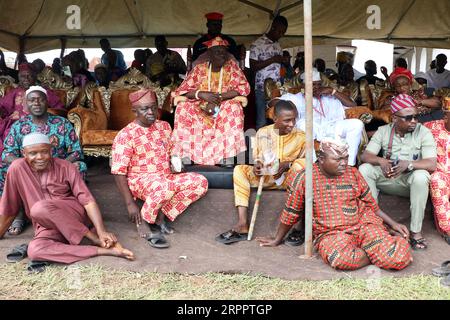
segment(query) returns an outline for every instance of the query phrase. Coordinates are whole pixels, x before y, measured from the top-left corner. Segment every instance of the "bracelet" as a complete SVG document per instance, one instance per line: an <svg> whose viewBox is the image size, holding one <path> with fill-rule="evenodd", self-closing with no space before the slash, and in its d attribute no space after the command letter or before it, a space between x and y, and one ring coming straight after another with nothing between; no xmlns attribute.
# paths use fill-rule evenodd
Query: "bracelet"
<svg viewBox="0 0 450 320"><path fill-rule="evenodd" d="M220 93L218 93L219 98L222 102L222 94Z"/></svg>
<svg viewBox="0 0 450 320"><path fill-rule="evenodd" d="M200 90L197 90L195 93L195 97L198 101L199 100L199 96L198 96L200 92Z"/></svg>

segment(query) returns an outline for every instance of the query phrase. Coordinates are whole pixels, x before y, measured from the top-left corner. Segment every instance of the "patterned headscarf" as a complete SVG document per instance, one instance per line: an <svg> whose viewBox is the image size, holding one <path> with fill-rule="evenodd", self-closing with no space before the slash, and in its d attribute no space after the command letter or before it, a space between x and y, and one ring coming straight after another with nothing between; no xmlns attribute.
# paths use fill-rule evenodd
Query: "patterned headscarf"
<svg viewBox="0 0 450 320"><path fill-rule="evenodd" d="M223 46L228 47L229 45L228 41L227 41L223 39L219 36L216 37L208 41L202 43L208 48L208 49L215 46Z"/></svg>
<svg viewBox="0 0 450 320"><path fill-rule="evenodd" d="M129 94L129 98L132 106L145 106L149 105L154 102L158 102L155 94L152 90L148 89L140 89L140 90L133 92Z"/></svg>
<svg viewBox="0 0 450 320"><path fill-rule="evenodd" d="M394 97L391 102L391 110L393 114L403 109L410 108L415 108L416 104L416 102L412 96L405 94L401 94Z"/></svg>
<svg viewBox="0 0 450 320"><path fill-rule="evenodd" d="M404 77L408 79L410 84L412 84L414 78L410 70L401 67L397 67L391 74L389 77L389 80L392 85L393 85L395 80L399 77Z"/></svg>
<svg viewBox="0 0 450 320"><path fill-rule="evenodd" d="M320 148L319 149L322 153L326 153L327 154L332 153L337 156L344 157L348 156L348 145L345 140L339 139L327 138L323 138L320 144Z"/></svg>

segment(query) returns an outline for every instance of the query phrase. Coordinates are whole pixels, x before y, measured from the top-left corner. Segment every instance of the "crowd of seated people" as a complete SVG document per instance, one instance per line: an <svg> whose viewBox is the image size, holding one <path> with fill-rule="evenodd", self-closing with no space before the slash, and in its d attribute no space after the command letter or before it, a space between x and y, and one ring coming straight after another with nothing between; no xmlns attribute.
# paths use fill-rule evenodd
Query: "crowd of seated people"
<svg viewBox="0 0 450 320"><path fill-rule="evenodd" d="M148 226L148 232L142 234L153 248L169 248L166 235L175 232L169 223L208 192L208 180L199 173L184 172L183 164L234 166L233 179L238 222L231 229L216 236L218 242L228 244L247 239L250 188L255 187L263 175L263 188L286 190L288 195L275 237L258 237L261 246L276 246L284 242L299 245L304 241L301 228L305 196L305 139L306 103L303 88L304 74L304 57L299 53L293 66L289 51L283 51L279 42L289 28L286 17L276 16L268 32L260 36L250 45L250 70L255 78L249 79L240 65L242 50L231 37L221 33L223 14L210 12L206 15L208 32L193 44L193 66L191 71L177 52L168 49L168 42L164 35L155 36L156 53L138 48L131 65L162 86L177 84L171 96L177 100L173 130L168 123L157 118L157 97L151 89L143 88L128 95L136 118L118 133L112 146L111 171L127 208L130 221ZM313 132L317 145L313 168L313 191L316 198L313 208L313 225L314 245L325 263L336 269L353 270L372 264L387 269L401 270L413 261L412 250L425 250L429 245L422 230L426 203L430 192L437 226L445 241L450 245L449 159L450 100L432 95L425 87L439 89L450 86L445 54L436 56L436 68L414 77L403 60L398 60L390 76L383 66L380 70L385 79L377 78L377 65L372 59L365 62L365 74L359 74L353 67L353 55L341 51L337 56L337 72L326 67L324 59L314 60L313 79ZM65 108L50 88L44 88L36 82L36 73L47 67L41 60L20 63L17 74L6 66L0 56L0 74L18 79L18 85L0 99L0 128L2 159L0 170L0 238L8 231L13 235L22 233L27 220L31 222L36 233L28 248L29 258L53 262L71 263L98 255L112 255L134 260L134 254L120 245L116 236L106 231L99 208L83 180L86 167L78 138L71 124L65 118L48 114L47 108ZM74 86L84 87L90 82L106 87L129 70L120 51L112 49L108 39L100 39L100 45L104 53L92 74L83 50L74 51L61 59L55 59L51 69L56 73L69 79ZM244 109L251 91L255 96L255 126L254 165L242 164L235 167L234 158L247 149L244 134ZM378 206L379 191L411 199L411 223L409 228L397 222ZM389 113L389 120L377 125L365 150L361 151L365 125L359 118L349 118L347 111L365 106L369 111L381 109ZM299 91L268 100L264 88L268 78L283 85L298 85ZM377 90L390 93L389 97L374 99ZM273 108L273 119L266 118L267 108ZM81 245L85 237L92 245ZM145 202L140 209L137 200Z"/></svg>

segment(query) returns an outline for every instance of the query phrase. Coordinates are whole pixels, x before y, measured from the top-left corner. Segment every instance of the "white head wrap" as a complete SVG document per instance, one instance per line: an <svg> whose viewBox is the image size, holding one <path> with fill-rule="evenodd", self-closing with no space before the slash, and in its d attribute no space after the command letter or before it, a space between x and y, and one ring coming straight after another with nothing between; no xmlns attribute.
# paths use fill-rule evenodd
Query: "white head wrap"
<svg viewBox="0 0 450 320"><path fill-rule="evenodd" d="M51 144L49 138L44 134L36 132L34 132L24 136L22 143L22 146L23 148L31 145L42 144Z"/></svg>
<svg viewBox="0 0 450 320"><path fill-rule="evenodd" d="M321 81L321 79L320 72L315 68L313 68L312 76L312 80L313 82L316 81ZM304 82L305 78L305 73L302 73L301 76L301 78Z"/></svg>
<svg viewBox="0 0 450 320"><path fill-rule="evenodd" d="M320 147L320 151L326 154L329 150L337 156L347 156L348 154L348 145L346 141L342 139L338 138L335 139L326 137L321 140Z"/></svg>
<svg viewBox="0 0 450 320"><path fill-rule="evenodd" d="M30 93L34 91L38 91L43 92L47 97L47 90L40 86L30 86L28 90L26 90L26 96Z"/></svg>

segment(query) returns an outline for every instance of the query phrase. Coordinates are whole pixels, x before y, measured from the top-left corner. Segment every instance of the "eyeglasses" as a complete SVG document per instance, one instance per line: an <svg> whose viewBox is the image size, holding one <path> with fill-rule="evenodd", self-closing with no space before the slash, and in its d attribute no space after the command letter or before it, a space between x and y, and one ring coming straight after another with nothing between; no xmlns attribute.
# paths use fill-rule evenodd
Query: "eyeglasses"
<svg viewBox="0 0 450 320"><path fill-rule="evenodd" d="M396 116L401 118L405 121L409 122L413 120L414 118L414 120L418 120L418 115L410 115L406 116L396 115Z"/></svg>

